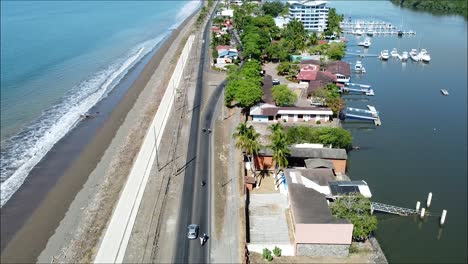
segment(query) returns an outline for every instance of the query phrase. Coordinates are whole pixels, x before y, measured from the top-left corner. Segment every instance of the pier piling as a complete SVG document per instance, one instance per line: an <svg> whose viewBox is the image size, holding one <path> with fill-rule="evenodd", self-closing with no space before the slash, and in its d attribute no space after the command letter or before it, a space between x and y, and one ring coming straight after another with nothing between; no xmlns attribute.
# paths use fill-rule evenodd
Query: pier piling
<svg viewBox="0 0 468 264"><path fill-rule="evenodd" d="M420 207L420 201L417 201L416 206L416 211L418 211L419 213Z"/></svg>
<svg viewBox="0 0 468 264"><path fill-rule="evenodd" d="M444 209L442 212L442 214L440 220L440 226L443 226L444 225L447 212L448 211Z"/></svg>
<svg viewBox="0 0 468 264"><path fill-rule="evenodd" d="M422 208L420 214L420 218L423 219L425 215L425 208Z"/></svg>
<svg viewBox="0 0 468 264"><path fill-rule="evenodd" d="M431 204L432 196L432 192L429 192L426 205L428 205L425 207L429 208Z"/></svg>

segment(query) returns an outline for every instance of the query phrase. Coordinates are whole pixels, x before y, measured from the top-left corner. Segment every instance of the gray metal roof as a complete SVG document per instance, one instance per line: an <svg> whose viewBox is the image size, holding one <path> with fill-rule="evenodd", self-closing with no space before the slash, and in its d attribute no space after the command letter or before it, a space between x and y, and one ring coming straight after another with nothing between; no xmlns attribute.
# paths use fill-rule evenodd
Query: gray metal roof
<svg viewBox="0 0 468 264"><path fill-rule="evenodd" d="M319 168L325 168L336 169L332 161L331 163L331 161L318 158L315 158L311 159L306 159L305 162L306 168L312 169Z"/></svg>
<svg viewBox="0 0 468 264"><path fill-rule="evenodd" d="M291 153L290 157L305 158L315 158L328 159L332 159L347 160L347 154L345 149L323 148L303 148L289 147ZM265 148L259 150L259 155L272 156L274 152L269 148L265 147Z"/></svg>
<svg viewBox="0 0 468 264"><path fill-rule="evenodd" d="M295 223L326 224L324 223L346 224L350 223L347 220L334 218L330 211L324 195L299 183L293 183L289 174L290 170L286 170L285 172L290 203Z"/></svg>

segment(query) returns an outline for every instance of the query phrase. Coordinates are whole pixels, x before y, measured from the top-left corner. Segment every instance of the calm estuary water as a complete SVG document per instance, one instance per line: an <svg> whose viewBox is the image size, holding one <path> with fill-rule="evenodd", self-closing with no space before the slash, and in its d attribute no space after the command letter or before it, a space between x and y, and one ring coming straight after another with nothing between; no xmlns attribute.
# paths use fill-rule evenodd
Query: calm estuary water
<svg viewBox="0 0 468 264"><path fill-rule="evenodd" d="M415 217L403 217L379 214L379 227L376 235L390 263L420 262L425 263L467 263L467 22L460 16L435 16L431 14L402 9L386 1L333 1L330 5L337 8L338 13L343 13L346 18L376 20L383 20L417 33L415 37L378 36L372 37L372 46L368 49L367 54L379 54L381 50L397 48L400 54L413 48L426 48L433 59L428 65L409 61L404 64L398 60L381 61L375 57L360 58L349 54L344 60L353 64L360 59L368 72L362 76L353 76L351 82L371 84L376 95L372 97L358 96L347 96L347 106L364 108L368 105L374 105L380 113L383 125L378 127L362 124L348 124L344 125L353 133L354 144L362 148L349 154L349 176L354 179L363 179L371 186L374 201L410 208L414 208L417 200L425 204L428 192L434 193L429 212L440 215L443 209L448 210L446 225L440 229L438 217L429 217L422 221ZM348 48L349 53L365 52L355 44L366 37L345 36L349 39ZM444 87L451 94L445 97L439 92Z"/></svg>

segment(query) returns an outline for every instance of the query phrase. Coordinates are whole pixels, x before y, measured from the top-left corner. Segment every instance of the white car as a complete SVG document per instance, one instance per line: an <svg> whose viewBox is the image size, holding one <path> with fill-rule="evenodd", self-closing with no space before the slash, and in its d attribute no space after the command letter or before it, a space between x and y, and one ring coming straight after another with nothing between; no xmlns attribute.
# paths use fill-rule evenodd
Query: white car
<svg viewBox="0 0 468 264"><path fill-rule="evenodd" d="M280 83L281 82L277 79L273 79L273 85L279 85Z"/></svg>
<svg viewBox="0 0 468 264"><path fill-rule="evenodd" d="M198 236L198 231L199 227L198 226L194 224L190 224L188 227L188 231L187 236L188 239L196 239Z"/></svg>

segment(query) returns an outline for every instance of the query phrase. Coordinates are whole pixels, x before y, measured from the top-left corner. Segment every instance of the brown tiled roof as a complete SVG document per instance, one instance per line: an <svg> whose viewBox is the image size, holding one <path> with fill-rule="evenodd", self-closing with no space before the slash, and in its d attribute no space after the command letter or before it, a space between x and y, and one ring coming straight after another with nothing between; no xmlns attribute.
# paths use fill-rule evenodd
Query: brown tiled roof
<svg viewBox="0 0 468 264"><path fill-rule="evenodd" d="M309 64L313 65L317 65L319 66L320 64L320 60L316 60L310 59L308 60L301 60L300 64L303 65Z"/></svg>
<svg viewBox="0 0 468 264"><path fill-rule="evenodd" d="M275 105L274 100L273 102L272 90L273 84L271 75L265 75L263 79L262 91L263 91L262 101L266 103Z"/></svg>
<svg viewBox="0 0 468 264"><path fill-rule="evenodd" d="M231 49L231 47L229 46L222 45L218 45L216 48L217 52L218 51L222 49L227 50Z"/></svg>
<svg viewBox="0 0 468 264"><path fill-rule="evenodd" d="M336 80L336 76L332 73L325 71L321 71L317 73L316 81L317 80L321 80L326 83L331 82L335 82Z"/></svg>
<svg viewBox="0 0 468 264"><path fill-rule="evenodd" d="M334 61L330 63L327 66L326 70L330 72L335 74L337 73L350 77L351 73L350 66L351 65L346 62L342 61Z"/></svg>
<svg viewBox="0 0 468 264"><path fill-rule="evenodd" d="M309 84L307 91L308 96L309 95L314 91L325 86L325 82L321 80L312 80L314 81L310 81Z"/></svg>
<svg viewBox="0 0 468 264"><path fill-rule="evenodd" d="M318 71L314 70L301 70L299 74L298 74L296 78L299 80L304 81L309 81L314 80L318 77L317 76Z"/></svg>

